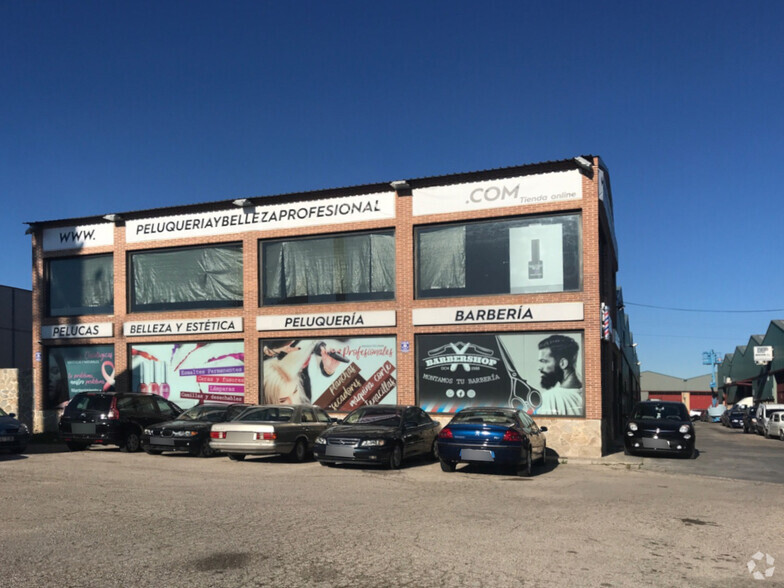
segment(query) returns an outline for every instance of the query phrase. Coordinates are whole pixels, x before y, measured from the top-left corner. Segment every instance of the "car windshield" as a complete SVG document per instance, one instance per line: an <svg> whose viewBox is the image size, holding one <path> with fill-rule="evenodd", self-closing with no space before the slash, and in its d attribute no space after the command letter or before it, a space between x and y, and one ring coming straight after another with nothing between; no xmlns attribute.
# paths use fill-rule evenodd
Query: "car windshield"
<svg viewBox="0 0 784 588"><path fill-rule="evenodd" d="M640 404L636 409L632 418L640 420L649 420L662 419L684 421L689 420L688 415L686 412L685 406L676 404Z"/></svg>
<svg viewBox="0 0 784 588"><path fill-rule="evenodd" d="M515 420L512 415L500 411L492 412L476 412L472 411L468 412L464 411L456 415L453 420L453 423L466 423L489 424L498 424L510 426L515 424Z"/></svg>
<svg viewBox="0 0 784 588"><path fill-rule="evenodd" d="M396 427L400 425L401 421L401 412L395 409L379 410L369 410L362 408L350 413L343 421L344 424L370 424L382 426Z"/></svg>
<svg viewBox="0 0 784 588"><path fill-rule="evenodd" d="M263 407L261 408L249 409L242 413L239 417L234 420L238 421L253 421L276 422L289 422L294 414L294 409L285 407Z"/></svg>
<svg viewBox="0 0 784 588"><path fill-rule="evenodd" d="M227 409L227 407L219 406L212 406L196 405L178 416L176 420L187 421L196 421L219 422L225 420Z"/></svg>

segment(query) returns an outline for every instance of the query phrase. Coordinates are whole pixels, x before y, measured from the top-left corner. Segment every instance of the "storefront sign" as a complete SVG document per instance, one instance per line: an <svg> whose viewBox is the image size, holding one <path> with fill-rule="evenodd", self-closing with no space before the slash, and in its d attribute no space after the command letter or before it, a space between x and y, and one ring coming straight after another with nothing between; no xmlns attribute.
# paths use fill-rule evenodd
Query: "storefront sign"
<svg viewBox="0 0 784 588"><path fill-rule="evenodd" d="M510 323L537 322L574 321L584 320L583 302L568 302L561 303L522 305L511 305L423 308L413 310L413 322L414 326L457 324Z"/></svg>
<svg viewBox="0 0 784 588"><path fill-rule="evenodd" d="M243 317L222 317L220 318L194 319L126 322L123 326L123 332L125 337L143 336L198 334L231 333L243 331Z"/></svg>
<svg viewBox="0 0 784 588"><path fill-rule="evenodd" d="M209 212L126 221L126 239L128 243L134 243L158 240L187 238L201 236L229 234L252 231L264 231L395 218L395 193L384 193L281 204L240 208Z"/></svg>
<svg viewBox="0 0 784 588"><path fill-rule="evenodd" d="M371 311L336 313L326 313L291 315L266 315L257 317L257 331L274 331L304 329L366 328L367 327L396 326L396 311Z"/></svg>
<svg viewBox="0 0 784 588"><path fill-rule="evenodd" d="M44 326L41 327L41 339L63 339L86 338L96 338L100 337L105 338L113 336L113 323L108 322L104 323L88 323Z"/></svg>
<svg viewBox="0 0 784 588"><path fill-rule="evenodd" d="M772 362L773 358L773 346L754 346L754 360L755 364L768 363Z"/></svg>
<svg viewBox="0 0 784 588"><path fill-rule="evenodd" d="M110 223L62 227L43 229L43 251L54 251L76 249L82 249L90 247L112 246L114 242L114 224Z"/></svg>
<svg viewBox="0 0 784 588"><path fill-rule="evenodd" d="M578 200L582 198L582 177L576 169L569 171L530 175L512 178L413 189L413 216L446 213L463 212L477 210Z"/></svg>

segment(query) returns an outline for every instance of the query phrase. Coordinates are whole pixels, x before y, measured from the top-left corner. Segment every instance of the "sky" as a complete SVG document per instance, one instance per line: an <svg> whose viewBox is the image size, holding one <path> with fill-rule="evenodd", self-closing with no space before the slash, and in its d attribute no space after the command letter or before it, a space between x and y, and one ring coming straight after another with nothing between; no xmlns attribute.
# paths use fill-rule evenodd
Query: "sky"
<svg viewBox="0 0 784 588"><path fill-rule="evenodd" d="M296 1L112 0L2 0L0 10L0 285L31 289L31 242L24 223L229 199L305 191L488 169L598 154L610 170L619 254L619 277L642 369L687 378L710 372L702 363L702 352L730 353L784 315L784 273L776 265L784 244L778 219L784 218L784 203L779 180L784 143L784 3L771 1L531 2Z"/></svg>

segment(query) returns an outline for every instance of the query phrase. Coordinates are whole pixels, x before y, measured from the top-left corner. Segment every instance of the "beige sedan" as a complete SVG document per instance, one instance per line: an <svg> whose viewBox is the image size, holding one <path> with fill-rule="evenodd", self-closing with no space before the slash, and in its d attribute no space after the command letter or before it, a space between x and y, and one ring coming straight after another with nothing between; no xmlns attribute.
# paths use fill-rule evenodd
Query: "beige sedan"
<svg viewBox="0 0 784 588"><path fill-rule="evenodd" d="M264 405L248 408L232 421L213 424L210 434L210 447L228 455L230 459L240 461L248 455L263 455L278 454L287 455L299 463L312 455L312 450L315 439L334 422L322 408L309 405Z"/></svg>

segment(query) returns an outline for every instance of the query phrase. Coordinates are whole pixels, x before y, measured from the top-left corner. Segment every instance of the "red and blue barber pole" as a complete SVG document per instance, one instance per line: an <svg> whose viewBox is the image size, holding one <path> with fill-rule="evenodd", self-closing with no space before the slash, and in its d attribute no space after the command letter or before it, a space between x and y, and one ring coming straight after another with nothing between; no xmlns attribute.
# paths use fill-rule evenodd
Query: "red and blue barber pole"
<svg viewBox="0 0 784 588"><path fill-rule="evenodd" d="M605 303L601 303L601 317L602 339L610 342L612 335L612 324L608 306Z"/></svg>

